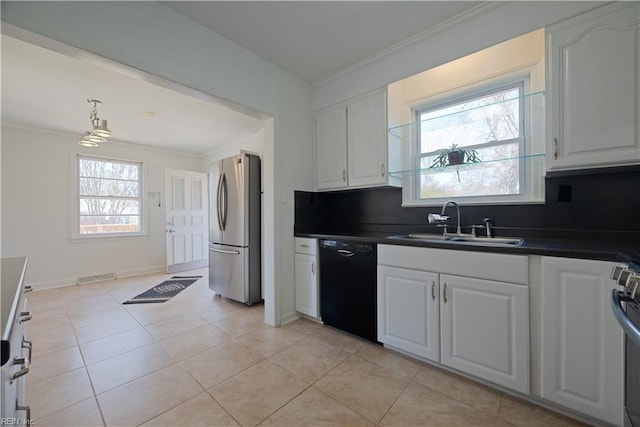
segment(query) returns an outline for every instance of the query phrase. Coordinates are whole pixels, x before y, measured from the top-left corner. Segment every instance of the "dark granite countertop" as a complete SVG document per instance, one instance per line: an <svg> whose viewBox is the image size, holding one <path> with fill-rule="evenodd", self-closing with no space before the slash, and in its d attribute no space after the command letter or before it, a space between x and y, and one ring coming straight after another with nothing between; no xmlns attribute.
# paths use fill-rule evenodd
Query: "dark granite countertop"
<svg viewBox="0 0 640 427"><path fill-rule="evenodd" d="M469 244L464 242L442 241L430 241L402 238L398 238L396 234L381 232L356 232L352 233L344 232L336 233L296 232L294 236L335 240L356 241L385 244L412 246L470 251L500 253L528 255L538 255L611 261L622 261L640 259L640 244L636 242L622 241L560 239L546 238L524 238L522 245L481 245L477 243Z"/></svg>
<svg viewBox="0 0 640 427"><path fill-rule="evenodd" d="M16 313L18 310L18 302L22 289L27 260L26 257L17 257L13 258L1 258L1 276L0 280L1 296L1 318L2 340L9 340L10 335Z"/></svg>

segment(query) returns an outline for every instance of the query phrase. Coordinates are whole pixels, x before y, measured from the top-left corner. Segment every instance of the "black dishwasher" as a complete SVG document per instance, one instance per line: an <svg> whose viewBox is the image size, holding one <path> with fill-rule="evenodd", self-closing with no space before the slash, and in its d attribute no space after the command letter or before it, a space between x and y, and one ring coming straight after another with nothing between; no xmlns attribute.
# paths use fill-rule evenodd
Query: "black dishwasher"
<svg viewBox="0 0 640 427"><path fill-rule="evenodd" d="M350 242L331 240L320 240L320 287L321 315L324 323L375 342L377 342L377 248L375 244L356 242Z"/></svg>

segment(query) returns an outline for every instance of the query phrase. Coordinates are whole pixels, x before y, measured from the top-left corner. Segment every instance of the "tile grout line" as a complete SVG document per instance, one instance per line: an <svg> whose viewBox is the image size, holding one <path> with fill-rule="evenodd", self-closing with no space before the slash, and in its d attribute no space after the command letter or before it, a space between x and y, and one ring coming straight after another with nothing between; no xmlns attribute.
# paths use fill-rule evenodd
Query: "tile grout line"
<svg viewBox="0 0 640 427"><path fill-rule="evenodd" d="M377 422L373 423L378 426L389 412L399 399L402 396L413 381L413 380L419 371L418 369L408 381L400 393L396 397L391 404ZM363 360L378 366L390 372L395 375L400 376L392 372L388 369L376 363L363 358L359 356L355 356Z"/></svg>

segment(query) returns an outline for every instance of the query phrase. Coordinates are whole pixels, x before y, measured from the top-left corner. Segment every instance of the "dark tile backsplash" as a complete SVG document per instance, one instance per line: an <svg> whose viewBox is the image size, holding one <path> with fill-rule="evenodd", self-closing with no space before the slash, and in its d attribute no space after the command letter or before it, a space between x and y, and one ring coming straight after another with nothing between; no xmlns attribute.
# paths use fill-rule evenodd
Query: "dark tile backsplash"
<svg viewBox="0 0 640 427"><path fill-rule="evenodd" d="M546 178L546 200L544 204L525 205L461 206L461 222L463 226L482 223L484 217L492 218L496 235L512 236L578 239L637 240L640 236L640 168L628 168L621 172L612 172L550 177ZM427 232L439 233L440 229L427 223L427 213L440 211L441 207L401 207L402 196L400 188L386 187L366 189L316 193L295 191L295 222L296 232L331 234L375 232L388 233ZM450 224L455 224L455 208L449 207L446 213L452 217Z"/></svg>

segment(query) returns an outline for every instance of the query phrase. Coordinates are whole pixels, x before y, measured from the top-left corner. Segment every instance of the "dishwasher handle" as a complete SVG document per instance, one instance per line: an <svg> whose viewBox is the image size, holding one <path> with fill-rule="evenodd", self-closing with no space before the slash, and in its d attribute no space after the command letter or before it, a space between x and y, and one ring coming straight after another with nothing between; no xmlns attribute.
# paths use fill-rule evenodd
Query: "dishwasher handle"
<svg viewBox="0 0 640 427"><path fill-rule="evenodd" d="M348 250L340 249L336 251L338 254L344 257L353 257L355 254L355 252Z"/></svg>

